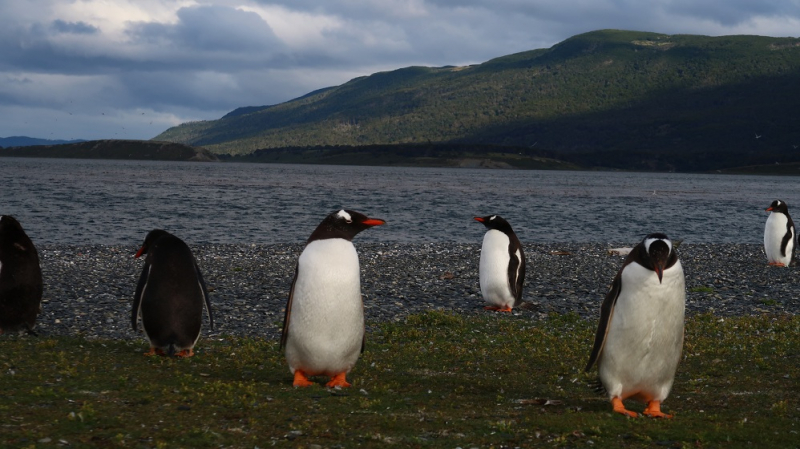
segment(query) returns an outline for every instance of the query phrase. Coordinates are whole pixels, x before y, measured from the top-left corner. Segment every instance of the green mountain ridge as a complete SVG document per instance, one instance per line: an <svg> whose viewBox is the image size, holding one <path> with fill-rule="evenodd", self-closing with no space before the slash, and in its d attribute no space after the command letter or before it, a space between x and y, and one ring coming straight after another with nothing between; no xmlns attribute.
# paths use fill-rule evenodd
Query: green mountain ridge
<svg viewBox="0 0 800 449"><path fill-rule="evenodd" d="M577 165L627 169L701 171L748 165L800 162L800 131L796 100L800 95L800 39L753 36L723 36L669 35L634 31L602 30L574 36L548 49L538 49L496 58L480 64L462 67L409 67L357 78L338 86L321 89L287 102L271 106L239 108L218 120L187 123L168 129L154 139L204 147L217 154L245 155L257 150L302 147L424 144L434 143L488 145L544 149L557 158Z"/></svg>

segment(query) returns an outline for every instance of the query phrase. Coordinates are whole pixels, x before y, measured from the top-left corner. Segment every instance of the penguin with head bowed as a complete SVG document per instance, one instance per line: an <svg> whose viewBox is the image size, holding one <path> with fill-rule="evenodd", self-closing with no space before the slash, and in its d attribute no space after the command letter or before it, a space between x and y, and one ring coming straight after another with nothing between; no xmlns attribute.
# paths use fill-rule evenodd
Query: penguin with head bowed
<svg viewBox="0 0 800 449"><path fill-rule="evenodd" d="M136 332L138 319L140 316L144 331L150 343L150 351L144 355L165 355L181 357L190 357L194 355L193 349L200 335L204 305L208 316L210 326L213 330L213 319L208 291L192 251L181 239L163 230L157 229L149 232L135 257L146 254L144 266L135 292L131 317L132 328Z"/></svg>
<svg viewBox="0 0 800 449"><path fill-rule="evenodd" d="M33 330L37 316L41 311L41 301L43 293L43 283L38 252L18 221L10 215L2 215L0 219L0 333L24 330L31 334L36 334Z"/></svg>
<svg viewBox="0 0 800 449"><path fill-rule="evenodd" d="M509 223L498 215L490 215L485 217L473 217L476 221L481 222L488 229L484 236L481 252L479 271L480 285L482 296L489 305L484 309L507 312L511 312L512 308L520 305L522 301L522 293L526 267L524 251L520 242Z"/></svg>
<svg viewBox="0 0 800 449"><path fill-rule="evenodd" d="M280 346L285 352L286 359L294 378L293 385L298 388L313 385L308 376L327 376L331 378L326 387L349 387L346 376L354 366L364 348L365 331L363 305L360 283L360 269L358 255L352 241L356 234L371 227L385 224L384 220L368 217L352 210L339 210L328 215L312 233L299 257L286 308Z"/></svg>
<svg viewBox="0 0 800 449"><path fill-rule="evenodd" d="M685 289L684 273L677 253L668 237L660 232L649 235L630 252L616 276L602 305L599 325L586 372L597 362L600 383L610 399L615 412L634 417L638 414L626 409L622 401L631 398L647 403L644 414L651 417L672 418L661 411L661 404L670 392L681 355L684 333Z"/></svg>
<svg viewBox="0 0 800 449"><path fill-rule="evenodd" d="M787 205L784 201L778 200L774 200L766 210L770 213L766 222L764 236L764 246L769 265L784 267L788 267L794 259L795 245L795 228L792 220L789 214Z"/></svg>

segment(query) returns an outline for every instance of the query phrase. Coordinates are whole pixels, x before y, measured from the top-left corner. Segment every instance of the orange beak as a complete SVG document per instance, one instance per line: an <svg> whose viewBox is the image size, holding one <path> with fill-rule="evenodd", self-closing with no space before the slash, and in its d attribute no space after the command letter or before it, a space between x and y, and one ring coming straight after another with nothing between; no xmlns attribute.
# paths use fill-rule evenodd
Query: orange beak
<svg viewBox="0 0 800 449"><path fill-rule="evenodd" d="M384 220L375 218L370 218L366 220L361 223L368 226L378 226L382 225L386 223Z"/></svg>
<svg viewBox="0 0 800 449"><path fill-rule="evenodd" d="M484 219L481 217L474 217L474 221L475 220L482 223L484 222Z"/></svg>
<svg viewBox="0 0 800 449"><path fill-rule="evenodd" d="M138 258L145 252L145 248L143 245L137 252L134 257L134 258Z"/></svg>

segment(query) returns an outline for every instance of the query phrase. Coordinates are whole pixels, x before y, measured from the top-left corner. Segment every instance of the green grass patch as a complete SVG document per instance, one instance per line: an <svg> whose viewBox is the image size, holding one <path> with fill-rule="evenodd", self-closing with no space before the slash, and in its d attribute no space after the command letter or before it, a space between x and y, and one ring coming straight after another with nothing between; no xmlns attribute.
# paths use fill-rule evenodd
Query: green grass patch
<svg viewBox="0 0 800 449"><path fill-rule="evenodd" d="M756 444L762 447L794 447L800 437L800 362L800 318L781 316L722 318L704 315L687 320L684 355L671 396L664 404L665 411L676 414L674 420L628 419L612 413L609 402L586 387L596 374L583 374L596 323L571 315L551 317L542 322L494 313L475 318L434 312L410 317L405 323L377 323L368 336L367 350L350 376L353 388L329 391L320 385L296 390L276 341L246 338L200 339L196 356L186 360L141 356L147 348L144 340L121 341L3 336L0 340L0 447L56 447L63 440L73 447L308 447L354 447L499 447L503 446L608 447L735 447ZM628 407L641 412L644 406L629 402Z"/></svg>

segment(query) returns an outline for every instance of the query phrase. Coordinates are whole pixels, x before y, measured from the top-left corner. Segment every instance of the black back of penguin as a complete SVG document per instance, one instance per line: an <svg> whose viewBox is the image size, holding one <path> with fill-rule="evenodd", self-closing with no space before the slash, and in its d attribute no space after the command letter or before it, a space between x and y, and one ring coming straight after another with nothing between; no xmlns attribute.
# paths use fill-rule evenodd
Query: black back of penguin
<svg viewBox="0 0 800 449"><path fill-rule="evenodd" d="M42 275L38 253L34 245L23 229L20 223L11 215L0 216L0 333L14 331L23 328L31 332L41 308L41 300L43 292Z"/></svg>
<svg viewBox="0 0 800 449"><path fill-rule="evenodd" d="M206 286L190 248L179 238L165 231L157 229L149 232L136 257L146 253L145 263L137 288L131 317L133 329L136 330L137 318L141 313L142 324L149 339L154 346L166 348L172 345L179 347L192 347L199 336L201 326L204 303L208 314L211 327L213 328L213 318Z"/></svg>

